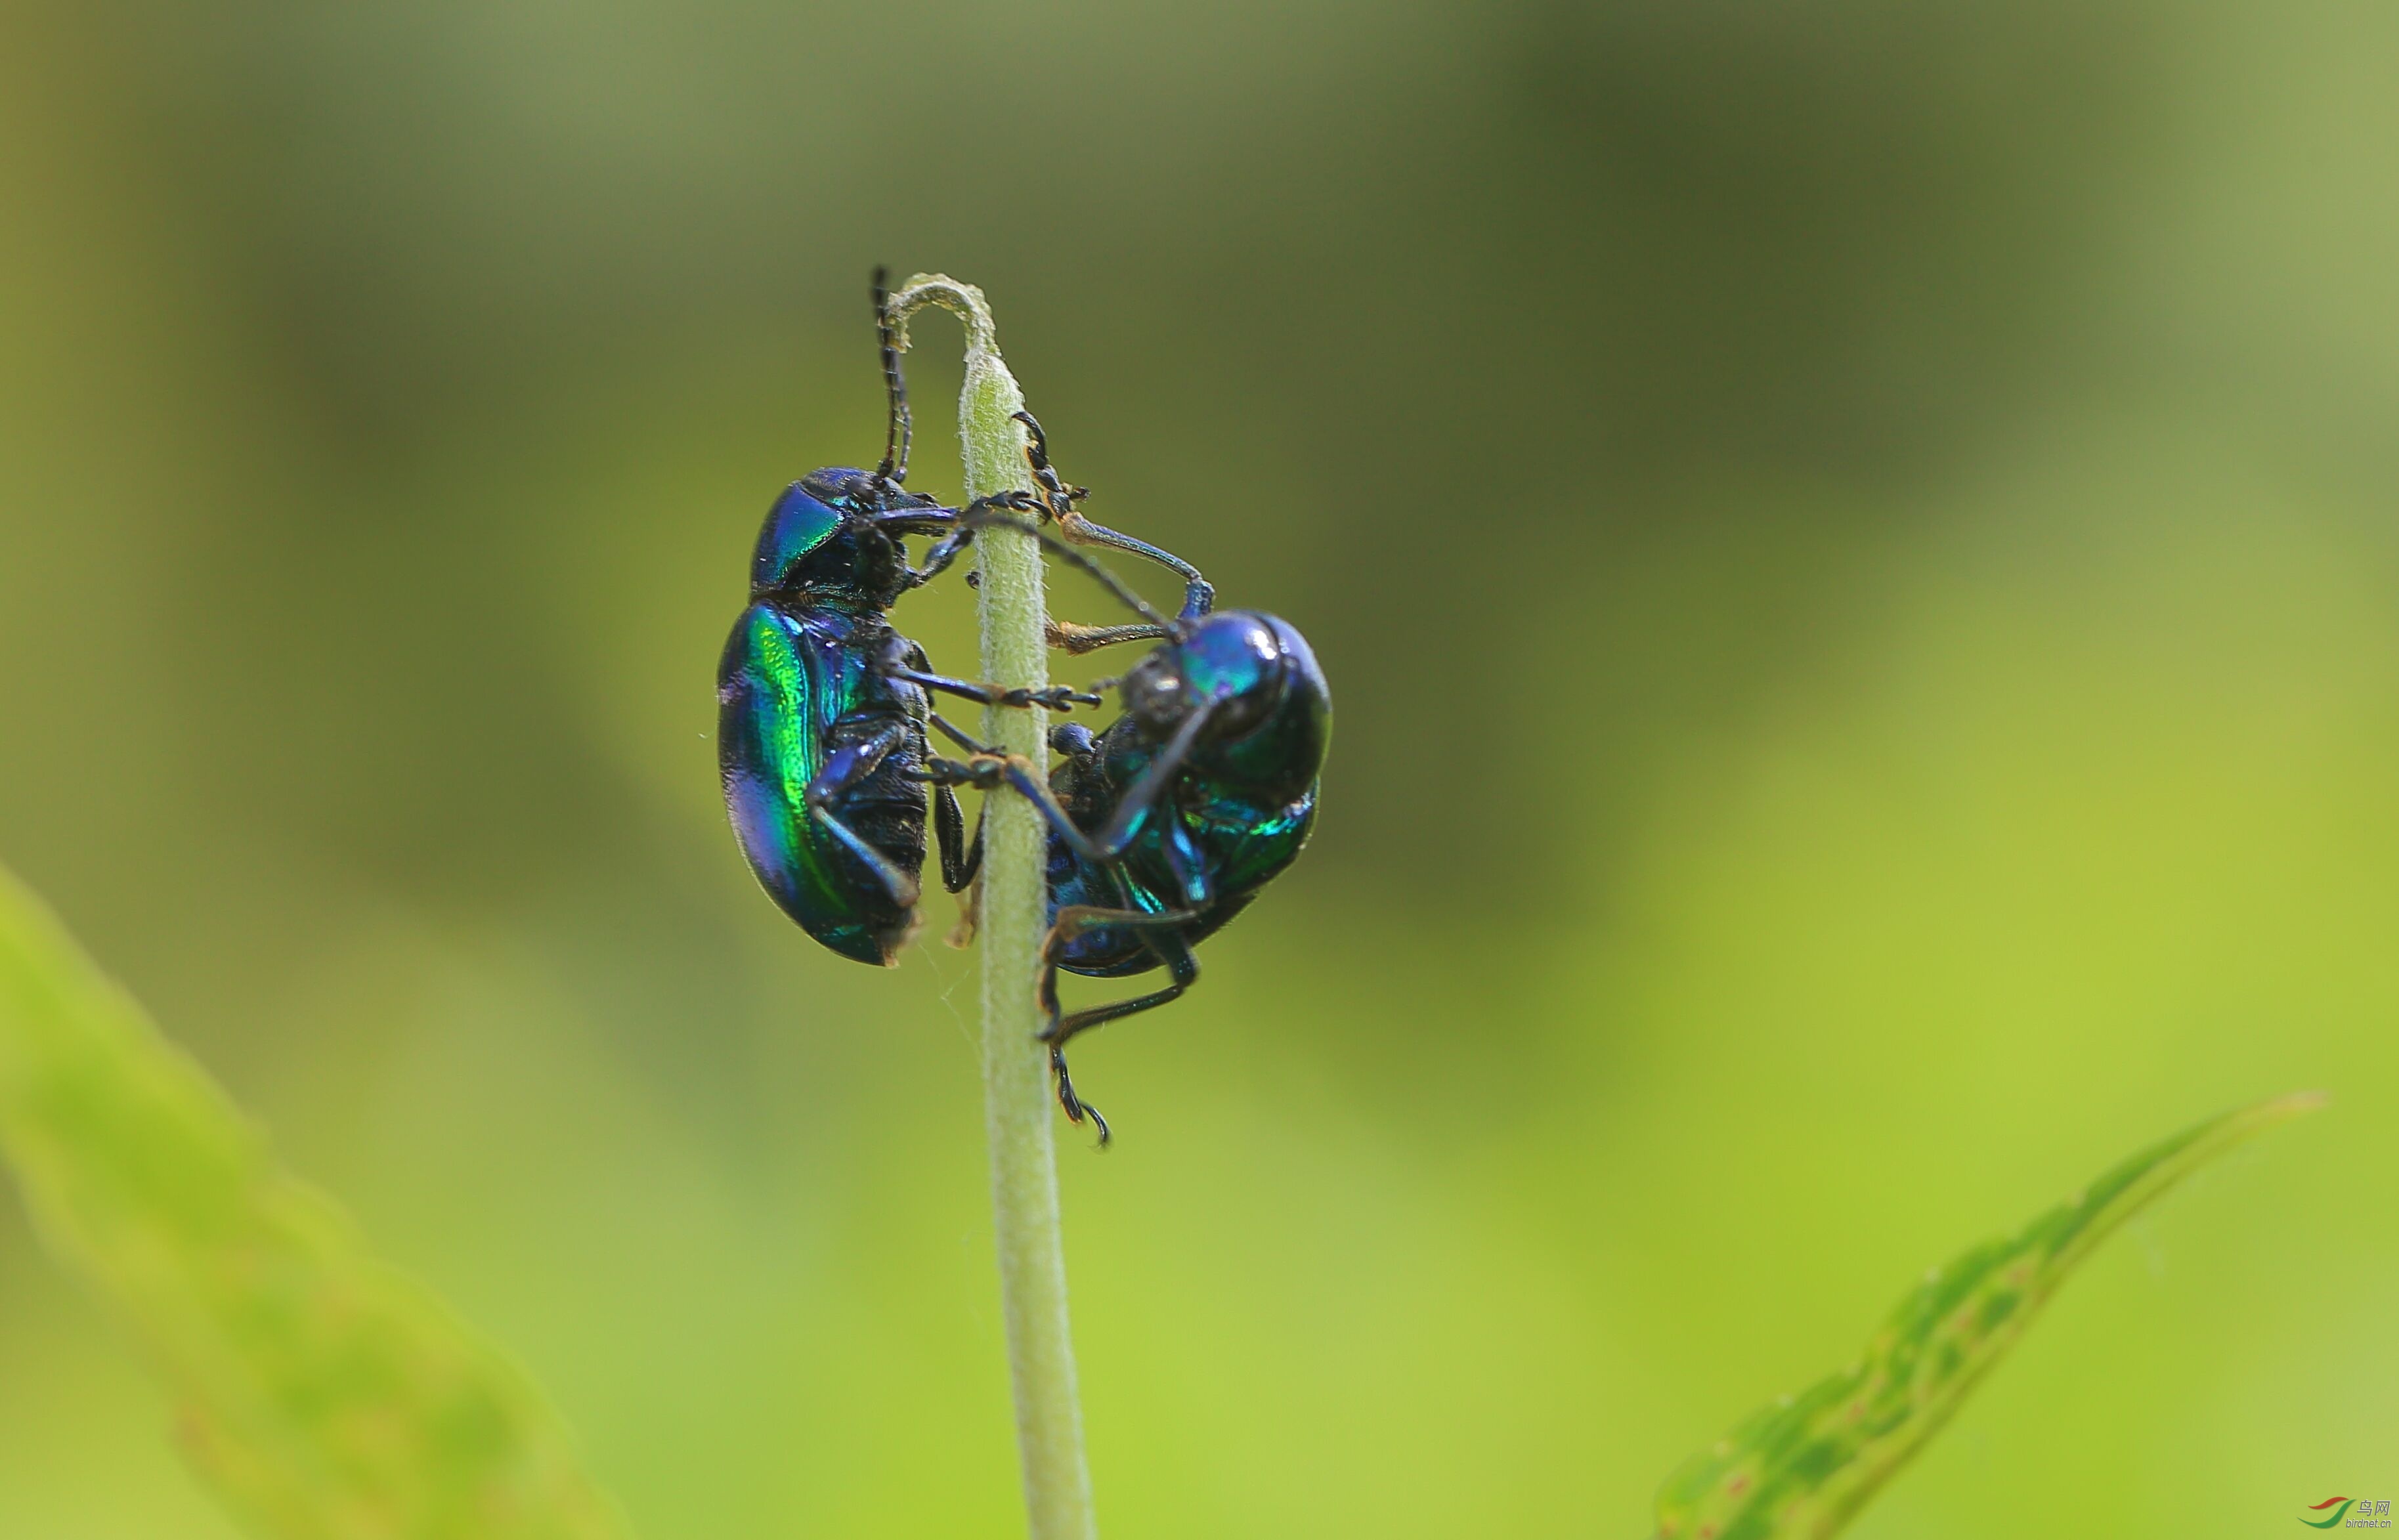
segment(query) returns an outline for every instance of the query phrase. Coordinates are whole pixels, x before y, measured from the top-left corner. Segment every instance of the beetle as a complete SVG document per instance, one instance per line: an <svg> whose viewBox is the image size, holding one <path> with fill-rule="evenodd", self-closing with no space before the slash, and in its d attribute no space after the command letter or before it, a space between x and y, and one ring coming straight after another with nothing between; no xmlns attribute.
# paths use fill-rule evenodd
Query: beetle
<svg viewBox="0 0 2399 1540"><path fill-rule="evenodd" d="M1174 1001L1198 979L1197 944L1227 924L1297 858L1312 831L1333 718L1328 684L1307 642L1291 624L1260 611L1213 611L1213 591L1195 580L1181 615L1165 617L1088 558L1043 541L1094 575L1142 617L1140 624L1105 628L1053 626L1051 641L1076 653L1120 642L1153 638L1161 642L1117 681L1124 714L1096 735L1078 723L1059 723L1049 738L1060 760L1044 783L1028 761L979 745L936 714L929 720L970 758L930 761L925 777L947 784L1010 785L1041 810L1050 829L1046 859L1050 926L1043 941L1040 1001L1058 1100L1072 1122L1091 1116L1104 1147L1111 1138L1106 1121L1075 1091L1064 1050L1084 1031ZM1057 993L1060 970L1095 978L1130 977L1164 966L1169 982L1146 993L1064 1015ZM977 509L963 516L973 526L1002 524L1045 534L1001 513Z"/></svg>
<svg viewBox="0 0 2399 1540"><path fill-rule="evenodd" d="M1100 697L1064 688L1008 690L933 674L923 649L892 628L887 614L901 596L946 567L991 507L1057 513L1054 505L1018 492L954 508L903 488L912 427L882 271L873 286L888 400L887 446L875 471L834 466L813 471L784 490L768 511L752 556L749 603L734 625L718 668L720 774L729 818L754 875L785 913L831 951L857 961L890 965L914 929L926 844L927 787L917 774L926 761L929 690L995 704L1062 709ZM934 786L932 810L944 885L956 892L972 877L958 805L947 786ZM915 534L942 536L922 569L910 567L903 541Z"/></svg>

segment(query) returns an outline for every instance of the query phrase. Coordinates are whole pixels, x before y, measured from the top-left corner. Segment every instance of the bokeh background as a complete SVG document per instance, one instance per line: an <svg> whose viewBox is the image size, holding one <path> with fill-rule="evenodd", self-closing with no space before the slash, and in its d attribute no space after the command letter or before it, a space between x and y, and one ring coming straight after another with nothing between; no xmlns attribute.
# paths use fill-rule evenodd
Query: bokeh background
<svg viewBox="0 0 2399 1540"><path fill-rule="evenodd" d="M1194 557L1227 596L1298 620L1334 679L1339 723L1319 838L1175 1007L1095 1037L1078 1062L1120 1147L1061 1149L1091 1452L1105 1527L1125 1537L1635 1535L1665 1471L1766 1398L1843 1362L1923 1267L2024 1219L2135 1146L2234 1101L2320 1085L2338 1105L2214 1170L2100 1255L1943 1439L1857 1526L1860 1537L2252 1534L2332 1493L2399 1497L2399 802L2398 12L2365 0L1732 4L1717 0L1223 0L1214 5L65 4L0 4L0 850L395 1257L528 1361L653 1537L1006 1535L1020 1523L984 1202L969 957L931 944L884 974L814 949L752 887L716 800L712 671L759 515L788 479L880 444L865 273L942 268L991 290L1008 353L1094 514ZM0 1213L0 1534L65 1540L230 1536L169 1451L164 1405L98 1308L39 1255L14 1204ZM919 487L955 489L956 330L921 327ZM941 660L972 656L960 588L901 612ZM1107 618L1063 578L1063 614Z"/></svg>

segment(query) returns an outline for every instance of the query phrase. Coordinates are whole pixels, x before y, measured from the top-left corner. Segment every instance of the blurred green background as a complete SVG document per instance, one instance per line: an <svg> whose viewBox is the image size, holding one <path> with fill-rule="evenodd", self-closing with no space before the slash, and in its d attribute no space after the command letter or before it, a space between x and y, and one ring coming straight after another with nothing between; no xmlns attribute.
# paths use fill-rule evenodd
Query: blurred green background
<svg viewBox="0 0 2399 1540"><path fill-rule="evenodd" d="M1105 1527L1124 1537L1636 1535L1666 1470L1764 1399L1842 1363L1924 1266L2027 1217L2133 1148L2231 1102L2320 1085L2338 1103L2203 1177L2101 1255L1945 1438L1856 1527L1860 1537L2256 1533L2332 1493L2399 1497L2399 13L2370 4L1283 0L1280 4L169 6L0 3L0 850L396 1257L530 1363L650 1536L1008 1534L1020 1523L983 1188L969 958L931 944L886 975L815 949L753 888L716 799L712 673L759 515L788 479L880 445L866 270L946 269L992 291L1007 352L1093 513L1198 560L1227 597L1299 621L1334 679L1340 724L1314 850L1206 959L1192 998L1091 1040L1077 1065L1120 1147L1061 1150L1091 1453ZM230 1535L170 1452L163 1402L94 1305L39 1255L13 1202L0 1215L0 1534L65 1540ZM920 487L954 491L955 328L919 328ZM962 588L902 609L938 660L972 656ZM1063 577L1062 614L1112 618Z"/></svg>

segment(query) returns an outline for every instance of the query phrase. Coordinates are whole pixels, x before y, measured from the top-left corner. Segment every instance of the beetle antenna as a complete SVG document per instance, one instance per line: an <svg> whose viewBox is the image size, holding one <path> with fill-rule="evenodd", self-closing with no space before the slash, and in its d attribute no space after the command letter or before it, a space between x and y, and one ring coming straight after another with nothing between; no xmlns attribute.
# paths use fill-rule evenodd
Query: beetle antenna
<svg viewBox="0 0 2399 1540"><path fill-rule="evenodd" d="M905 483L912 436L912 421L891 317L887 268L879 265L874 271L871 287L878 333L881 365L887 386L888 404L887 446L877 472L878 480L897 484Z"/></svg>

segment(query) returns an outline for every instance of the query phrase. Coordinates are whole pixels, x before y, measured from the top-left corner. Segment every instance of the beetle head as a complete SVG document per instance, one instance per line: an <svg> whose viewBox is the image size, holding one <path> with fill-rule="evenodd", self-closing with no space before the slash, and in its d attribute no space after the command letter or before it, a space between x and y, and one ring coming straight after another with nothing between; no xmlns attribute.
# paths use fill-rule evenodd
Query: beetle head
<svg viewBox="0 0 2399 1540"><path fill-rule="evenodd" d="M1190 714L1204 709L1210 714L1202 741L1220 744L1244 738L1286 711L1294 701L1307 708L1303 714L1321 714L1328 696L1323 678L1305 641L1284 622L1258 612L1221 611L1180 624L1174 639L1149 653L1124 676L1120 688L1126 709L1151 739L1165 740Z"/></svg>
<svg viewBox="0 0 2399 1540"><path fill-rule="evenodd" d="M768 512L753 558L752 590L754 597L802 589L834 601L847 599L883 609L896 601L904 580L905 559L900 544L874 524L874 515L914 507L938 507L934 500L902 491L894 482L861 469L833 467L815 471L787 488Z"/></svg>

